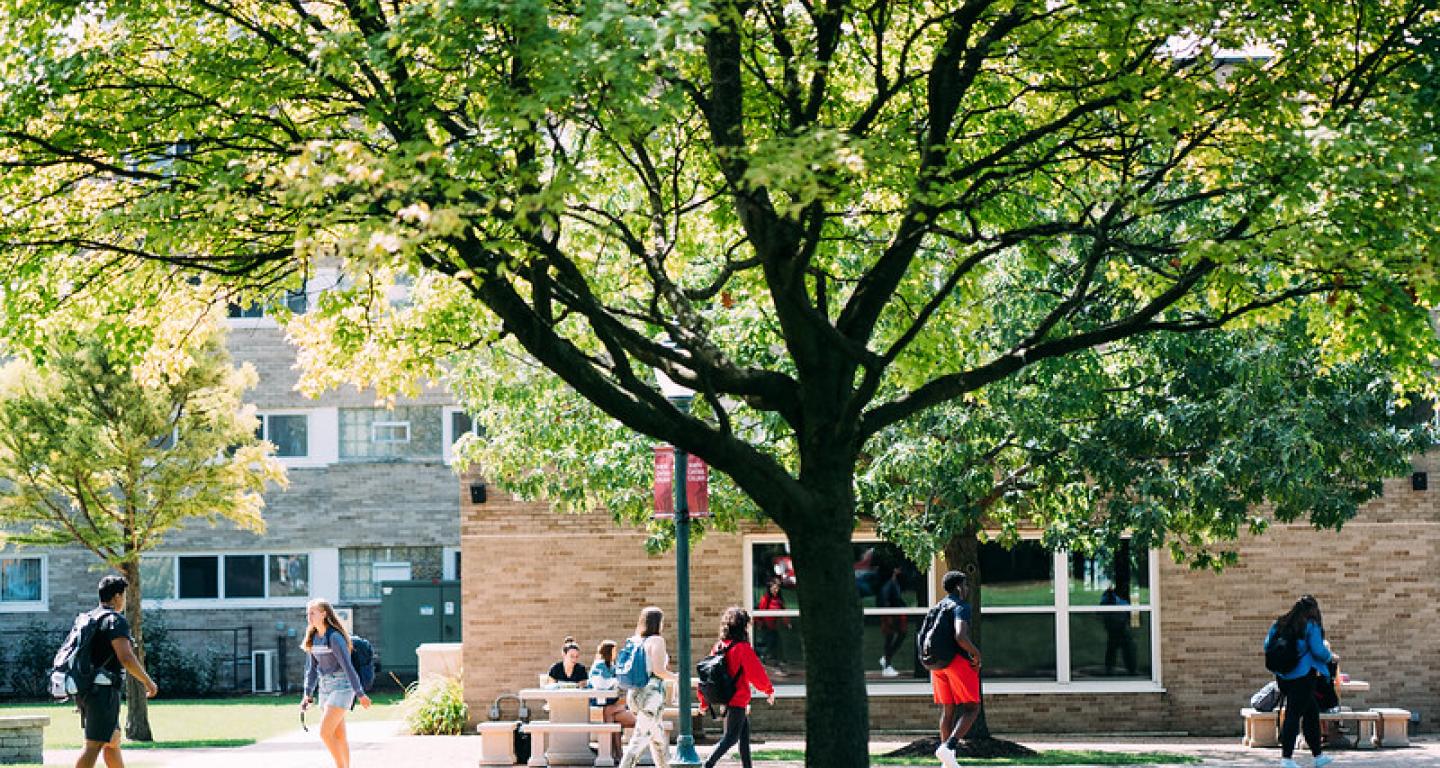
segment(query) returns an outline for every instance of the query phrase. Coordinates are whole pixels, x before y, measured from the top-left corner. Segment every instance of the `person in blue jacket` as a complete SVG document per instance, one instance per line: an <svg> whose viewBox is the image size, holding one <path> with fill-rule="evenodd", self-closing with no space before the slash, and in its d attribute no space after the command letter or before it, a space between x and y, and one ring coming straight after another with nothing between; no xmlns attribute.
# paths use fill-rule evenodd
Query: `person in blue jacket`
<svg viewBox="0 0 1440 768"><path fill-rule="evenodd" d="M1277 619L1267 635L1264 647L1269 648L1277 636L1295 639L1300 658L1291 672L1277 675L1277 682L1286 702L1285 716L1280 735L1282 750L1282 768L1298 768L1293 756L1297 737L1302 730L1315 760L1315 768L1322 768L1332 762L1334 758L1322 754L1320 714L1315 693L1318 678L1330 676L1328 662L1340 660L1338 655L1331 652L1326 642L1321 611L1314 596L1306 595L1300 598L1289 611Z"/></svg>

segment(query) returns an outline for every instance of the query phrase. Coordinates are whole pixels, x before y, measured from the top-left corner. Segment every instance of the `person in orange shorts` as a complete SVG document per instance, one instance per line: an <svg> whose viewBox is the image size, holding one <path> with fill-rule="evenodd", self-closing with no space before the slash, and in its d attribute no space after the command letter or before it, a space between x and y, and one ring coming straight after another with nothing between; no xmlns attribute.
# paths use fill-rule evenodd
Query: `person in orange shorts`
<svg viewBox="0 0 1440 768"><path fill-rule="evenodd" d="M948 595L941 602L950 601L950 610L954 618L953 627L957 652L952 661L942 669L932 669L931 676L935 702L941 705L940 736L942 743L936 751L936 756L946 768L958 768L956 753L959 741L967 734L978 718L980 707L979 669L981 665L981 653L968 635L972 609L967 601L969 590L966 575L958 571L949 571L943 578L942 585Z"/></svg>

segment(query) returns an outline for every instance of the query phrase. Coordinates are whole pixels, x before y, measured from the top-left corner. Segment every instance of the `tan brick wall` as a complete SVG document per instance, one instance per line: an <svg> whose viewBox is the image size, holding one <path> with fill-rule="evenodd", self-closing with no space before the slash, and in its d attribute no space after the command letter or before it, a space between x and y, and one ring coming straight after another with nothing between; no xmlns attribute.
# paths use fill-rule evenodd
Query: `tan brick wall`
<svg viewBox="0 0 1440 768"><path fill-rule="evenodd" d="M1387 483L1386 493L1340 532L1317 532L1305 525L1277 526L1261 537L1244 536L1238 544L1242 562L1220 574L1190 570L1164 559L1159 586L1163 693L991 695L985 700L990 723L996 732L1185 732L1203 734L1238 734L1238 710L1266 678L1259 646L1269 623L1301 593L1311 592L1322 602L1328 633L1348 674L1372 682L1373 690L1353 703L1371 706L1400 706L1421 711L1428 721L1440 712L1440 674L1435 668L1440 639L1440 482L1428 492L1411 491L1408 479ZM482 719L495 695L529 686L557 657L562 637L573 634L584 646L587 664L593 645L602 638L621 640L631 632L639 608L653 603L667 610L666 637L674 644L674 554L645 555L643 532L617 526L606 515L562 516L541 505L514 502L492 487L488 504L462 506L463 584L466 602L466 696L475 719ZM694 652L697 659L712 640L714 619L725 606L743 598L743 548L738 535L711 535L693 553L692 603L696 620ZM871 700L871 724L878 729L927 730L935 725L935 707L923 697L876 697ZM803 700L782 701L776 708L757 707L754 720L758 732L794 731L803 727Z"/></svg>

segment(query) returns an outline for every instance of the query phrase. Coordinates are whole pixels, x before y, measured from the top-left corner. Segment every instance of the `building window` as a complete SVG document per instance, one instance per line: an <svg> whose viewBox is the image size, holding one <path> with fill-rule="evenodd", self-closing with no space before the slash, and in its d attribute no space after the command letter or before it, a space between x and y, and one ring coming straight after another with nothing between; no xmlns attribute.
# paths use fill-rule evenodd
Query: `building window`
<svg viewBox="0 0 1440 768"><path fill-rule="evenodd" d="M377 421L371 423L372 443L410 443L410 423L406 421Z"/></svg>
<svg viewBox="0 0 1440 768"><path fill-rule="evenodd" d="M17 607L23 604L39 604L45 600L45 566L43 558L36 556L29 557L0 557L0 607Z"/></svg>
<svg viewBox="0 0 1440 768"><path fill-rule="evenodd" d="M341 548L340 553L340 597L342 601L363 601L378 600L381 596L380 586L383 581L417 579L441 579L444 573L441 547L373 547Z"/></svg>
<svg viewBox="0 0 1440 768"><path fill-rule="evenodd" d="M156 555L142 557L141 572L142 596L147 599L213 600L218 599L230 600L280 598L303 598L309 595L308 554L264 554L238 553L215 555Z"/></svg>
<svg viewBox="0 0 1440 768"><path fill-rule="evenodd" d="M309 456L308 435L308 417L303 414L260 414L259 419L260 423L256 432L257 438L268 441L276 446L275 456L285 458L303 458Z"/></svg>
<svg viewBox="0 0 1440 768"><path fill-rule="evenodd" d="M268 300L263 300L243 305L231 302L227 307L227 317L231 319L256 319L274 315L276 309L282 307L294 314L305 314L309 308L309 296L304 288L297 290L287 290Z"/></svg>
<svg viewBox="0 0 1440 768"><path fill-rule="evenodd" d="M896 545L878 541L857 541L852 544L853 571L864 614L864 653L867 681L874 683L911 683L928 680L928 673L916 658L914 635L934 598L925 569L906 558ZM754 618L756 648L767 668L776 674L778 682L804 683L804 653L799 634L801 616L798 610L797 579L788 544L782 541L753 541L749 543L748 591ZM778 602L766 596L772 584L778 589Z"/></svg>
<svg viewBox="0 0 1440 768"><path fill-rule="evenodd" d="M346 408L340 410L340 458L349 460L364 459L395 460L400 459L442 459L443 418L441 408L436 406L403 406L392 409L376 408Z"/></svg>
<svg viewBox="0 0 1440 768"><path fill-rule="evenodd" d="M987 678L994 681L1039 681L1062 684L1103 682L1148 683L1156 679L1157 633L1151 631L1154 609L1151 585L1151 553L1122 542L1116 551L1088 555L1047 550L1039 541L1025 540L1008 549L995 542L980 545L982 621L980 645L985 658Z"/></svg>
<svg viewBox="0 0 1440 768"><path fill-rule="evenodd" d="M447 463L454 461L454 448L459 441L467 435L478 435L482 434L471 416L462 409L457 407L446 407L444 424L446 431L443 437L444 459Z"/></svg>
<svg viewBox="0 0 1440 768"><path fill-rule="evenodd" d="M994 692L1035 692L1061 689L1090 690L1147 690L1158 684L1159 634L1156 630L1157 597L1153 586L1157 565L1152 552L1122 542L1116 551L1088 555L1046 549L1039 540L1024 540L1008 548L994 541L980 545L980 647L984 656L987 690ZM928 683L928 675L915 658L915 635L929 606L938 599L938 584L892 545L874 541L853 542L854 574L864 613L864 655L867 683ZM798 632L801 619L795 591L797 578L788 546L784 541L750 541L745 579L754 618L754 641L767 667L784 683L803 683L803 653ZM780 608L761 608L762 597L771 581L779 587Z"/></svg>

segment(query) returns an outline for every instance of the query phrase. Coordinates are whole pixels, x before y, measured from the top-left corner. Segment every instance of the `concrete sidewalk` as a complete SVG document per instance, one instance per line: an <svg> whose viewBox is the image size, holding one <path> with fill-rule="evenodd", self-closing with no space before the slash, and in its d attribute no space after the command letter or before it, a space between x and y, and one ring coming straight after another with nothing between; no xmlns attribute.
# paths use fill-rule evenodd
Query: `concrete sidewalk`
<svg viewBox="0 0 1440 768"><path fill-rule="evenodd" d="M477 736L419 737L406 735L400 722L357 722L348 724L354 768L473 768L479 759L479 741ZM247 747L176 750L127 750L127 765L137 768L329 768L333 765L315 730L307 733L297 730ZM1180 753L1203 758L1202 766L1230 766L1236 768L1275 768L1279 763L1279 749L1250 749L1239 745L1239 737L1228 739L1181 737L1093 737L1044 735L1005 736L1037 750L1091 750ZM1388 768L1397 767L1440 768L1440 739L1430 736L1415 739L1415 746L1403 749L1335 751L1335 768ZM780 736L755 745L756 750L805 748L803 739ZM77 752L73 750L47 750L45 766L73 765ZM908 743L899 737L881 735L871 745L872 752L880 755ZM760 762L756 768L803 768L800 762ZM722 766L740 765L734 752L721 762ZM709 755L710 745L700 745L701 759ZM1310 766L1308 755L1300 755L1301 768Z"/></svg>

